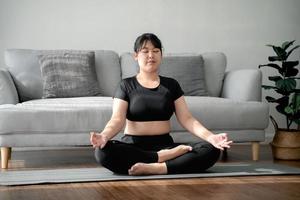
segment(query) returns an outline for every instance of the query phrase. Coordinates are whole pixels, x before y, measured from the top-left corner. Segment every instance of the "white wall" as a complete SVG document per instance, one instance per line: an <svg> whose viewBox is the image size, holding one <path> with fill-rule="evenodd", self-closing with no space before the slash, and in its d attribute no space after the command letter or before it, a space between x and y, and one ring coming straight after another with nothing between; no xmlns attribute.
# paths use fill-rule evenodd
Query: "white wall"
<svg viewBox="0 0 300 200"><path fill-rule="evenodd" d="M283 41L296 39L300 45L300 0L154 0L150 1L144 0L0 0L0 66L4 66L3 51L7 48L58 49L109 49L120 53L132 50L133 42L138 35L144 32L154 32L161 38L166 52L190 52L223 51L228 57L228 69L255 68L259 65L267 62L267 56L273 52L265 44L279 44ZM264 75L271 73L268 69L263 69ZM299 50L292 58L299 59ZM271 114L276 114L272 106ZM272 133L272 127L267 130ZM283 117L280 124L284 123ZM267 82L266 77L263 82Z"/></svg>

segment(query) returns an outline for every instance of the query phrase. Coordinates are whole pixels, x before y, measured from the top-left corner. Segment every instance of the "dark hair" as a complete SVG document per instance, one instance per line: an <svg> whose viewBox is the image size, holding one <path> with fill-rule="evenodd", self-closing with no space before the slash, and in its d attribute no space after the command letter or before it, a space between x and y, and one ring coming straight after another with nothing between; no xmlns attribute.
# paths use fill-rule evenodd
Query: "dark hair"
<svg viewBox="0 0 300 200"><path fill-rule="evenodd" d="M139 51L143 48L146 43L146 42L150 41L153 45L156 48L160 49L161 53L162 51L162 45L160 40L155 34L151 33L145 33L143 34L136 39L134 46L134 52L138 53L138 51Z"/></svg>

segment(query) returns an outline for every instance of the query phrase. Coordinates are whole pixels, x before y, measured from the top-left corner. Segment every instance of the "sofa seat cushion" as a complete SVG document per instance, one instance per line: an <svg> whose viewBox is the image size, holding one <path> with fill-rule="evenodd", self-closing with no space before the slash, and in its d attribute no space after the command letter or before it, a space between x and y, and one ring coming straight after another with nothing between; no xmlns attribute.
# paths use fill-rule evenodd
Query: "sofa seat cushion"
<svg viewBox="0 0 300 200"><path fill-rule="evenodd" d="M73 134L85 132L89 135L89 131L97 131L102 130L111 117L112 111L112 103L113 99L110 97L79 97L75 98L61 98L45 99L33 100L13 105L12 104L0 105L0 134L21 133L47 133L51 134L60 133L66 133Z"/></svg>
<svg viewBox="0 0 300 200"><path fill-rule="evenodd" d="M249 102L236 101L228 99L215 97L202 97L186 96L185 99L190 110L195 118L199 120L207 128L213 130L254 130L263 129L267 128L268 124L269 109L267 104L262 102L248 101ZM171 120L172 120L172 131L184 131L185 129L180 126L176 119L174 115Z"/></svg>
<svg viewBox="0 0 300 200"><path fill-rule="evenodd" d="M0 105L0 134L19 133L47 133L51 134L60 133L68 133L72 134L93 131L98 131L103 129L110 118L112 113L112 105L113 99L110 97L82 97L78 98L60 98L33 100L15 105L8 104L4 105ZM200 120L203 125L212 130L258 130L265 129L268 124L268 118L269 112L267 103L257 102L241 102L228 99L213 97L204 97L186 96L185 98L188 106L194 117ZM175 115L172 116L172 131L177 132L185 131L185 129L178 124Z"/></svg>

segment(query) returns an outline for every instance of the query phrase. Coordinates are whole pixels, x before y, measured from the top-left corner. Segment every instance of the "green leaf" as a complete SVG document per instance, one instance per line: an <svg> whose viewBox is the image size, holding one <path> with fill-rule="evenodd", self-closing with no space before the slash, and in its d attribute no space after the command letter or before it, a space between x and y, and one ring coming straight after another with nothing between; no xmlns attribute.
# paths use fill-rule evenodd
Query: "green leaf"
<svg viewBox="0 0 300 200"><path fill-rule="evenodd" d="M282 63L284 67L289 68L291 68L297 66L299 63L299 61L287 61Z"/></svg>
<svg viewBox="0 0 300 200"><path fill-rule="evenodd" d="M281 57L275 56L269 56L268 59L270 62L279 61L283 61Z"/></svg>
<svg viewBox="0 0 300 200"><path fill-rule="evenodd" d="M287 114L284 109L285 109L285 107L279 104L280 105L278 105L275 107L278 112L284 115L288 115Z"/></svg>
<svg viewBox="0 0 300 200"><path fill-rule="evenodd" d="M300 93L295 93L292 98L292 105L294 109L295 107L295 111L300 111Z"/></svg>
<svg viewBox="0 0 300 200"><path fill-rule="evenodd" d="M296 46L289 51L286 55L286 60L294 50L300 47L300 45L298 45Z"/></svg>
<svg viewBox="0 0 300 200"><path fill-rule="evenodd" d="M274 45L268 44L265 46L272 47L273 49Z"/></svg>
<svg viewBox="0 0 300 200"><path fill-rule="evenodd" d="M282 49L287 50L285 49L289 48L289 46L294 45L292 44L296 41L294 40L292 41L287 41L282 44Z"/></svg>
<svg viewBox="0 0 300 200"><path fill-rule="evenodd" d="M259 65L259 68L264 67L270 67L276 69L277 69L277 71L281 74L282 74L282 70L280 66L278 64L272 63L267 63L269 64Z"/></svg>
<svg viewBox="0 0 300 200"><path fill-rule="evenodd" d="M261 87L264 89L268 90L271 89L276 89L278 88L274 86L262 85Z"/></svg>
<svg viewBox="0 0 300 200"><path fill-rule="evenodd" d="M297 75L299 70L295 68L299 63L299 61L285 61L287 62L283 62L282 65L282 70L285 77L290 77L295 76Z"/></svg>
<svg viewBox="0 0 300 200"><path fill-rule="evenodd" d="M279 88L275 89L275 90L277 93L282 95L285 96L290 94L290 92L287 92L281 89L277 89Z"/></svg>
<svg viewBox="0 0 300 200"><path fill-rule="evenodd" d="M278 57L282 60L285 60L286 59L286 55L287 55L286 51L280 47L276 46L273 46L273 49Z"/></svg>
<svg viewBox="0 0 300 200"><path fill-rule="evenodd" d="M288 106L283 110L288 114L293 115L294 115L294 111L292 107Z"/></svg>
<svg viewBox="0 0 300 200"><path fill-rule="evenodd" d="M277 81L276 84L277 88L280 88L278 89L288 93L293 91L296 87L297 84L295 80L290 78L286 79L285 79Z"/></svg>
<svg viewBox="0 0 300 200"><path fill-rule="evenodd" d="M282 105L284 106L282 107L284 107L288 106L289 100L289 96L284 96L278 99L277 100L278 103Z"/></svg>
<svg viewBox="0 0 300 200"><path fill-rule="evenodd" d="M279 104L275 107L277 111L281 113L282 114L287 115L285 111L285 109L289 104L289 97L287 96L283 96L283 97L276 100L276 104L277 103Z"/></svg>
<svg viewBox="0 0 300 200"><path fill-rule="evenodd" d="M268 79L272 81L276 82L283 79L282 77L278 76L270 76Z"/></svg>
<svg viewBox="0 0 300 200"><path fill-rule="evenodd" d="M285 77L293 77L295 80L294 76L296 76L298 74L299 70L295 68L290 68L287 70L286 71Z"/></svg>
<svg viewBox="0 0 300 200"><path fill-rule="evenodd" d="M267 96L265 97L267 101L271 103L274 103L278 100L274 98L269 96Z"/></svg>

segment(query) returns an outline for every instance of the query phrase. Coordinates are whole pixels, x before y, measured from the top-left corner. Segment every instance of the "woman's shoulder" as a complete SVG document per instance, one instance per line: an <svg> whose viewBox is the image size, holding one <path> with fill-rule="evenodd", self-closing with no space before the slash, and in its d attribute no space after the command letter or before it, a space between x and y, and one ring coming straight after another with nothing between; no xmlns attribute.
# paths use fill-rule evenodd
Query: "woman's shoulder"
<svg viewBox="0 0 300 200"><path fill-rule="evenodd" d="M120 86L127 89L128 90L130 90L136 88L137 85L135 76L133 76L124 78L120 81Z"/></svg>
<svg viewBox="0 0 300 200"><path fill-rule="evenodd" d="M167 82L165 83L175 84L179 82L175 79L175 78L163 76L160 75L160 78L161 82Z"/></svg>
<svg viewBox="0 0 300 200"><path fill-rule="evenodd" d="M137 76L135 75L133 76L127 77L122 79L122 81L131 81Z"/></svg>
<svg viewBox="0 0 300 200"><path fill-rule="evenodd" d="M127 77L122 79L121 82L121 83L125 84L123 83L128 84L129 84L133 82L134 82L135 78L135 76L130 76L132 77Z"/></svg>

